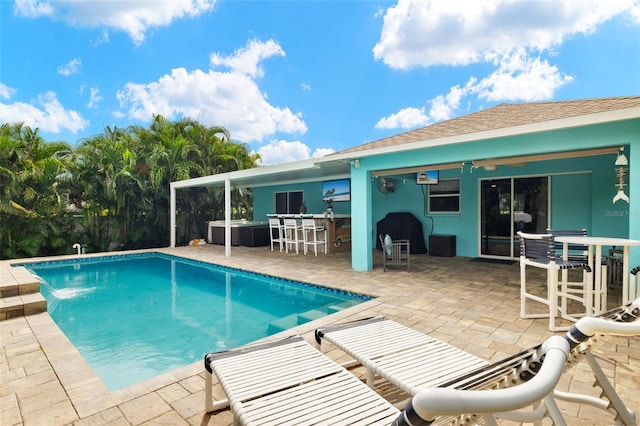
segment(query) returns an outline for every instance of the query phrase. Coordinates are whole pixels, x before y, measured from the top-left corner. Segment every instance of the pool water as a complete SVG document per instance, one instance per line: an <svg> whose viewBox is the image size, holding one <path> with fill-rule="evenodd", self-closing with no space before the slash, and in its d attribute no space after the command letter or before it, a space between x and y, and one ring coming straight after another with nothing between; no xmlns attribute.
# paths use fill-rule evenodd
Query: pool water
<svg viewBox="0 0 640 426"><path fill-rule="evenodd" d="M199 360L208 352L233 348L365 301L368 297L219 266L156 253L136 255L113 256L71 261L61 261L21 264L42 278L41 292L47 300L50 315L111 391L116 390Z"/></svg>

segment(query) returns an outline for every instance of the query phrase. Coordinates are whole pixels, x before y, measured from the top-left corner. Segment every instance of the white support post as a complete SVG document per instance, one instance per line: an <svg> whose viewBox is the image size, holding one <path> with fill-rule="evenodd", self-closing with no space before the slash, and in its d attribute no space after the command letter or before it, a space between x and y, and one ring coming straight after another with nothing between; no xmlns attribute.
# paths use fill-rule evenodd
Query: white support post
<svg viewBox="0 0 640 426"><path fill-rule="evenodd" d="M172 184L170 186L170 247L174 248L176 245L176 191Z"/></svg>
<svg viewBox="0 0 640 426"><path fill-rule="evenodd" d="M230 258L231 254L231 198L231 187L230 180L226 178L225 183L225 239L225 256Z"/></svg>

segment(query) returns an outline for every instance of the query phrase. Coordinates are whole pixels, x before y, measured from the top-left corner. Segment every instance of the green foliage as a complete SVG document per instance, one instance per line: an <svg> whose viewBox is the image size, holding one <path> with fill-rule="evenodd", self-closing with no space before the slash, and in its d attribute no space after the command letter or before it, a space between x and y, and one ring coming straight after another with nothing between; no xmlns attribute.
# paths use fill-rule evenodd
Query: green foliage
<svg viewBox="0 0 640 426"><path fill-rule="evenodd" d="M229 132L223 127L206 127L191 119L183 119L173 123L158 114L148 128L132 127L126 129L106 127L103 133L81 141L75 149L65 142L46 142L38 135L38 131L22 124L3 124L0 128L0 259L73 253L72 245L76 242L86 244L89 251L98 251L167 246L169 242L169 224L170 182L202 176L256 167L258 156L249 152L248 145L231 142ZM223 191L213 188L195 188L179 191L177 199L178 243L184 243L203 234L205 221L223 217L224 207ZM233 193L235 215L251 219L252 197L250 191L237 187Z"/></svg>

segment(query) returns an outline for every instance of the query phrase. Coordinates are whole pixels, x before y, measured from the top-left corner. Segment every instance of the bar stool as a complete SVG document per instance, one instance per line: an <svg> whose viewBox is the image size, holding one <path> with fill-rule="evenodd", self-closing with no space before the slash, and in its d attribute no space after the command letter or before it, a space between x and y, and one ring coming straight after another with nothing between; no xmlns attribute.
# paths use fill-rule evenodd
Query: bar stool
<svg viewBox="0 0 640 426"><path fill-rule="evenodd" d="M274 243L278 243L279 245L280 252L282 252L285 241L285 236L282 224L281 225L280 219L276 218L269 218L269 225L270 237L271 251L275 250L274 249Z"/></svg>
<svg viewBox="0 0 640 426"><path fill-rule="evenodd" d="M299 245L304 243L299 237L302 227L296 219L290 218L285 218L283 222L284 222L284 228L285 242L285 251L288 253L290 246L295 246L296 254L299 254Z"/></svg>
<svg viewBox="0 0 640 426"><path fill-rule="evenodd" d="M325 227L317 225L314 219L302 219L303 244L304 248L304 254L307 254L309 246L313 246L316 257L318 253L318 246L324 245L324 253L327 254L327 231Z"/></svg>
<svg viewBox="0 0 640 426"><path fill-rule="evenodd" d="M591 315L593 311L593 289L588 286L587 274L591 269L587 261L579 260L566 260L556 256L554 236L547 234L529 234L519 231L520 242L521 302L520 318L549 318L549 331L556 331L565 330L569 327L558 327L555 323L556 317L576 321L576 315L570 315L560 309L566 304L566 299L578 301L585 306L585 313L579 316ZM547 298L527 292L526 266L530 266L547 269ZM583 273L583 279L580 286L575 286L569 291L564 287L558 291L558 272L569 269L581 269ZM548 306L548 313L527 313L527 304L529 300ZM558 298L562 300L559 308L558 304Z"/></svg>
<svg viewBox="0 0 640 426"><path fill-rule="evenodd" d="M565 252L563 243L555 241L555 238L561 236L572 236L585 237L589 235L586 229L566 230L562 230L547 228L546 233L551 235L554 239L554 246L557 259L567 261L574 261L588 263L588 246L584 244L567 244L567 250ZM560 289L561 294L567 294L577 296L575 297L568 297L571 299L582 301L585 290L584 276L581 281L569 281L569 276L568 269L562 269L560 273ZM563 296L560 300L559 309L563 316L568 316L568 298ZM590 306L585 306L587 314L594 312L594 305ZM603 278L606 277L606 265L603 265ZM593 295L597 297L601 292L595 291ZM606 299L606 292L603 297Z"/></svg>

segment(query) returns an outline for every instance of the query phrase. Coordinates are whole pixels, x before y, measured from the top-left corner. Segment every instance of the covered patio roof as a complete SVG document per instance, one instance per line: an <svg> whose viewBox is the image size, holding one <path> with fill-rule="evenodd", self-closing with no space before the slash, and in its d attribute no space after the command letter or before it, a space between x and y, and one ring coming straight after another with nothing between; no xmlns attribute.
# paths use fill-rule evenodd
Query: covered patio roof
<svg viewBox="0 0 640 426"><path fill-rule="evenodd" d="M172 182L170 188L175 189L193 187L218 186L224 186L227 180L231 182L233 186L248 187L256 187L278 185L290 183L325 180L350 176L350 164L348 160L326 160L321 158L298 161L231 172L215 175L206 176L187 180Z"/></svg>

